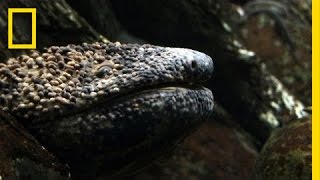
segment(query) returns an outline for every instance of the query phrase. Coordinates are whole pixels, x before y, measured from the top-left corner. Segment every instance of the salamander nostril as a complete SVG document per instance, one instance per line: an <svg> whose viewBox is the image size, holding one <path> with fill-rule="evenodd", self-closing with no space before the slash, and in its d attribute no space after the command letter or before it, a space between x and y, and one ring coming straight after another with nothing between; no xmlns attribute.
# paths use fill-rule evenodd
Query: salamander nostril
<svg viewBox="0 0 320 180"><path fill-rule="evenodd" d="M168 52L170 52L173 56L172 60L174 60L175 66L182 67L186 74L186 76L191 77L193 81L200 80L208 80L211 76L212 71L213 73L213 62L211 58L207 55L201 52L189 49L179 48L167 48Z"/></svg>
<svg viewBox="0 0 320 180"><path fill-rule="evenodd" d="M192 70L193 70L197 69L198 65L197 61L193 60L192 59L191 66Z"/></svg>

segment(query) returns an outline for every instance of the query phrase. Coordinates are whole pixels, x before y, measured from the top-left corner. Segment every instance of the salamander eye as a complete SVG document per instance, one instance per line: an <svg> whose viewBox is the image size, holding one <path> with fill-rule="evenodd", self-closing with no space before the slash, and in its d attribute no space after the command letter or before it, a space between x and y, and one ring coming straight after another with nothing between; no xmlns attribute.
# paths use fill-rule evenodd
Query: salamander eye
<svg viewBox="0 0 320 180"><path fill-rule="evenodd" d="M113 62L108 61L104 61L104 62L100 64L95 68L94 73L98 78L101 78L107 76L105 75L110 75L112 74L112 70L114 66Z"/></svg>
<svg viewBox="0 0 320 180"><path fill-rule="evenodd" d="M112 68L108 66L103 66L99 67L97 71L96 70L95 75L99 78L105 77L107 75L111 75L112 73Z"/></svg>

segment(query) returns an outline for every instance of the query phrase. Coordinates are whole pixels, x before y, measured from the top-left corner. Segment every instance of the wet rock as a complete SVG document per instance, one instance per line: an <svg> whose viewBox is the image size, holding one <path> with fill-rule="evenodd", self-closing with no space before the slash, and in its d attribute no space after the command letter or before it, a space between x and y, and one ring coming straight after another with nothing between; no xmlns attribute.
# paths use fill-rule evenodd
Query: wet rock
<svg viewBox="0 0 320 180"><path fill-rule="evenodd" d="M274 132L265 145L260 154L256 164L255 169L254 178L257 180L262 180L266 179L270 180L277 179L308 180L312 178L312 153L311 148L312 144L311 121L311 117L305 119L293 122L288 126L278 130Z"/></svg>

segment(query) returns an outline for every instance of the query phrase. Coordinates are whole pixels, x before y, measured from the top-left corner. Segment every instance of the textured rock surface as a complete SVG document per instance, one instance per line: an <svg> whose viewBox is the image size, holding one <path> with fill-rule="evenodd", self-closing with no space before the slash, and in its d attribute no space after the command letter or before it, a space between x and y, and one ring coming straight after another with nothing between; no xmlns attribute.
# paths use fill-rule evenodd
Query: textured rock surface
<svg viewBox="0 0 320 180"><path fill-rule="evenodd" d="M288 126L278 130L274 132L270 138L265 145L260 154L256 164L254 176L255 179L260 180L268 179L273 180L279 179L306 180L310 180L312 173L312 152L311 148L312 144L311 121L311 117L302 120L293 122Z"/></svg>

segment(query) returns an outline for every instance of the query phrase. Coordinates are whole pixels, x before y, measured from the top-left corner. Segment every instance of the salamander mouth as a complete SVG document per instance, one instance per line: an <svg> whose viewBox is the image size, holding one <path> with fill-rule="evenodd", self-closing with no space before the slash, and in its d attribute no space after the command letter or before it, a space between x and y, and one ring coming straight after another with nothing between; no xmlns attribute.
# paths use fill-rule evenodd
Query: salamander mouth
<svg viewBox="0 0 320 180"><path fill-rule="evenodd" d="M124 98L131 99L129 98L137 95L140 95L151 92L156 91L162 89L170 90L174 90L178 88L183 89L201 90L206 89L203 85L199 84L191 83L163 83L159 84L137 88L134 90L125 91L125 92L114 96L107 99L102 102L108 102L112 103L115 101L123 100Z"/></svg>
<svg viewBox="0 0 320 180"><path fill-rule="evenodd" d="M79 112L82 113L84 112L89 113L96 111L100 109L102 110L108 107L105 106L111 106L119 104L125 104L138 97L141 99L142 98L149 95L155 95L160 94L159 99L164 98L165 94L169 92L174 93L184 92L191 91L195 93L199 91L200 92L205 92L209 93L206 95L208 99L213 99L208 94L212 95L210 90L206 88L200 84L188 83L162 83L164 84L159 84L137 88L134 90L129 90L111 97L103 99L98 103L94 104L89 107L85 108L82 108L73 113L69 113L64 116L67 117L73 118L75 113ZM188 107L185 108L192 108L192 106Z"/></svg>
<svg viewBox="0 0 320 180"><path fill-rule="evenodd" d="M66 116L54 121L46 121L42 123L32 124L31 130L35 136L53 152L58 152L58 156L73 167L77 168L80 162L95 161L103 162L103 167L108 169L112 172L117 171L130 164L127 171L131 171L131 168L139 167L139 162L147 161L160 156L156 153L164 153L171 149L174 145L197 128L200 124L211 117L213 110L213 97L210 90L201 86L189 84L184 84L171 86L167 84L163 85L140 89L135 92L120 95L111 100L104 101L91 108L71 116ZM67 161L69 157L81 158L77 164L78 160ZM95 159L84 159L90 152ZM59 149L66 149L59 155Z"/></svg>
<svg viewBox="0 0 320 180"><path fill-rule="evenodd" d="M112 121L115 119L114 123L116 123L110 127L122 126L119 119L124 118L126 122L127 115L131 121L137 121L143 117L147 119L157 118L163 114L172 114L175 116L183 115L190 113L202 115L205 114L207 115L212 113L213 109L213 99L212 92L208 89L202 86L190 84L171 85L167 84L152 86L125 93L122 94L101 102L90 108L84 109L75 114L62 117L61 122L74 122L77 118L82 119L77 123L83 123L83 121L87 121L86 125L93 126L97 124L90 124L94 121ZM104 129L104 127L99 127L100 129ZM130 128L129 124L127 128Z"/></svg>
<svg viewBox="0 0 320 180"><path fill-rule="evenodd" d="M61 122L66 120L62 119L71 119L70 122L77 118L78 114L82 114L86 113L88 114L92 114L98 111L102 111L107 108L118 104L125 104L131 100L137 97L142 98L146 95L150 96L151 95L163 94L163 96L158 96L159 99L164 98L165 93L169 92L176 93L174 92L191 91L194 93L198 91L208 91L211 95L207 95L209 100L212 95L210 90L207 89L201 85L201 82L196 83L190 82L191 83L179 82L166 82L164 83L159 83L152 85L147 85L133 88L126 90L121 89L121 93L116 93L113 95L99 97L99 101L91 103L86 103L84 99L83 106L79 106L67 105L60 107L65 111L62 113L58 113L52 110L47 113L44 113L40 115L28 116L30 118L24 119L20 114L16 116L12 114L15 117L22 120L21 123L28 128L35 125L39 125L50 126L51 122L56 121ZM184 107L187 108L192 108L192 104L190 107Z"/></svg>
<svg viewBox="0 0 320 180"><path fill-rule="evenodd" d="M137 119L143 117L143 111L147 111L151 113L154 111L153 116L164 114L172 114L179 115L181 108L186 113L190 112L196 114L199 109L199 116L202 113L211 114L213 110L213 98L212 93L210 90L199 84L189 83L165 83L143 87L138 89L132 90L104 99L97 103L86 107L87 108L80 108L63 115L57 114L44 115L41 119L30 122L25 125L35 129L46 129L45 127L51 126L55 123L58 126L68 126L78 128L77 126L81 124L85 126L95 126L99 123L92 124L93 121L108 121L111 119L117 119L116 115L121 115L121 119L126 116L137 115ZM122 112L117 114L112 112ZM151 119L155 117L147 116ZM38 126L43 126L40 128L36 127ZM61 128L65 130L69 128ZM100 127L98 128L102 129L104 128Z"/></svg>

